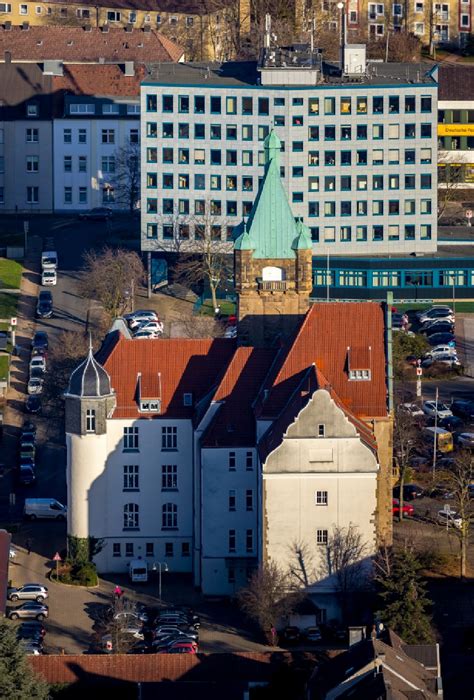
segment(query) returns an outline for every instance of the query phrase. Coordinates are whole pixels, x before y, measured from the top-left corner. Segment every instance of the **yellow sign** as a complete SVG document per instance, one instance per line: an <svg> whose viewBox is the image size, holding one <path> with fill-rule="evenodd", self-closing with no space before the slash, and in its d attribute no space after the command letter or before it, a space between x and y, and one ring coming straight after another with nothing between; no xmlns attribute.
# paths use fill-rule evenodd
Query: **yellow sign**
<svg viewBox="0 0 474 700"><path fill-rule="evenodd" d="M474 124L438 124L438 136L474 136Z"/></svg>

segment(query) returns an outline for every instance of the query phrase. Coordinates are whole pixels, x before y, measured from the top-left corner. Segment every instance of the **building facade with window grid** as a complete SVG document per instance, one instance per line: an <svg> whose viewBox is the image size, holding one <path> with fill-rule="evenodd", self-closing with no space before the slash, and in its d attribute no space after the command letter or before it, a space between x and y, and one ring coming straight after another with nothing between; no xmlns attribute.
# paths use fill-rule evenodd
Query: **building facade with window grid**
<svg viewBox="0 0 474 700"><path fill-rule="evenodd" d="M65 100L65 113L63 118L55 119L53 128L54 190L55 210L59 212L80 212L104 206L119 210L129 210L127 194L130 186L118 187L117 180L122 175L121 180L130 182L130 176L121 164L124 158L132 158L135 154L139 157L140 106L138 98L104 99L68 96Z"/></svg>
<svg viewBox="0 0 474 700"><path fill-rule="evenodd" d="M177 236L183 249L192 249L198 227L211 224L213 237L230 242L234 227L249 215L264 169L263 141L272 129L282 141L281 174L295 217L301 217L312 233L314 254L425 252L436 250L437 179L436 146L437 91L436 70L426 72L408 64L368 64L366 75L350 82L326 73L312 85L303 68L291 73L279 68L281 79L273 77L271 84L253 62L221 65L177 65L171 70L163 65L143 82L141 90L142 214L142 251L175 250Z"/></svg>

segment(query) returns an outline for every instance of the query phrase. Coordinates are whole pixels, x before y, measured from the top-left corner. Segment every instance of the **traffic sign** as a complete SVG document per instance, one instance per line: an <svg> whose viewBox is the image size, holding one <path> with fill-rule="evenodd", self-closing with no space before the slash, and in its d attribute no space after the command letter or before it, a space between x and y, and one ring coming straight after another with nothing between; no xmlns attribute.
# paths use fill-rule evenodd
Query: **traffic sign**
<svg viewBox="0 0 474 700"><path fill-rule="evenodd" d="M12 326L16 326L17 324L17 317L11 317L10 321L10 325Z"/></svg>
<svg viewBox="0 0 474 700"><path fill-rule="evenodd" d="M62 561L60 554L57 551L53 558L53 561L58 561L56 562Z"/></svg>
<svg viewBox="0 0 474 700"><path fill-rule="evenodd" d="M416 370L416 375L418 376L422 376L423 371L421 367L417 367Z"/></svg>

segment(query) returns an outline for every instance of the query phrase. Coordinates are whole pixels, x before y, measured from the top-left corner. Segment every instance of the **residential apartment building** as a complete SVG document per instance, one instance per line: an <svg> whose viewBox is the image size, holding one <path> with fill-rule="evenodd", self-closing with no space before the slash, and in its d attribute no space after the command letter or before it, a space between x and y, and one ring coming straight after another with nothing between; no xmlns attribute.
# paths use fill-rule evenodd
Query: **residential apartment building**
<svg viewBox="0 0 474 700"><path fill-rule="evenodd" d="M250 21L250 8L248 0L231 3L227 0L214 0L211 4L205 5L189 0L185 2L167 1L160 4L149 0L133 0L125 4L119 0L102 0L98 2L66 2L59 0L24 2L13 0L0 4L0 21L4 26L57 27L72 27L88 29L99 28L105 32L118 28L151 32L157 31L185 48L187 60L225 60L234 57L240 32L247 32Z"/></svg>
<svg viewBox="0 0 474 700"><path fill-rule="evenodd" d="M235 250L236 273L248 300L239 312L239 327L250 316L269 330L262 345L237 346L233 339L171 339L144 341L123 338L117 330L108 335L96 358L92 354L73 372L65 395L68 499L68 534L81 537L103 537L105 546L95 559L100 572L125 572L130 559L140 555L151 568L156 561L166 562L170 571L192 573L194 584L208 595L234 595L260 563L270 558L284 570L297 565L297 546L307 552L314 566L307 565L309 592L319 607L321 621L338 615L334 581L319 575L316 563L327 556L333 526L357 528L370 556L380 542L391 542L391 438L389 357L386 353L390 305L371 303L315 304L308 309L308 288L294 289L290 283L291 268L299 264L298 250L310 254L309 231L295 221L282 187L275 206L289 209L282 245L260 258L258 252L267 240L277 241L280 221L274 217L270 239L267 227L242 232ZM249 253L262 264L263 283L254 286L246 274ZM258 196L251 219L260 222L267 209ZM273 163L266 176L275 192L275 153L266 153ZM286 325L281 318L286 312L295 314L297 323ZM288 340L275 350L274 339L282 331ZM283 314L278 315L273 307L280 297ZM301 295L301 303L295 307L289 299ZM289 235L292 225L298 242ZM242 341L253 340L251 331Z"/></svg>
<svg viewBox="0 0 474 700"><path fill-rule="evenodd" d="M138 181L139 161L139 84L144 72L143 66L137 67L137 74L133 63L124 66L114 65L91 66L87 65L69 65L62 75L52 78L55 89L64 91L64 111L60 118L55 118L53 128L54 150L54 192L55 210L63 212L87 210L101 205L126 210L139 205ZM134 186L138 193L134 196Z"/></svg>
<svg viewBox="0 0 474 700"><path fill-rule="evenodd" d="M472 0L447 0L447 2L432 2L428 0L411 0L407 2L374 2L367 0L346 0L348 37L358 40L386 39L388 34L392 34L402 31L415 35L424 46L447 46L464 48L469 43L474 17ZM315 1L309 2L297 0L295 7L296 24L300 29L308 28L310 22L315 20L317 27L323 26L327 29L337 31L340 25L340 11L335 0L325 0L321 3Z"/></svg>
<svg viewBox="0 0 474 700"><path fill-rule="evenodd" d="M474 69L468 65L455 65L451 66L440 66L439 79L438 127L439 169L438 167L440 186L461 189L472 189L474 185Z"/></svg>
<svg viewBox="0 0 474 700"><path fill-rule="evenodd" d="M36 64L13 65L8 63L2 63L0 70L0 211L36 213L52 211L53 202L53 176L52 161L53 151L52 128L53 105L51 77L44 74L42 68Z"/></svg>
<svg viewBox="0 0 474 700"><path fill-rule="evenodd" d="M365 47L346 47L344 69L324 63L320 53L299 48L294 50L267 50L261 63L195 64L157 67L141 84L142 133L142 251L173 250L176 245L174 230L178 221L187 246L191 249L197 226L212 219L213 235L223 241L232 239L234 227L250 214L264 170L264 140L273 128L281 143L281 175L294 213L309 227L315 254L361 254L426 252L436 250L437 170L437 91L436 68L409 64L365 63Z"/></svg>

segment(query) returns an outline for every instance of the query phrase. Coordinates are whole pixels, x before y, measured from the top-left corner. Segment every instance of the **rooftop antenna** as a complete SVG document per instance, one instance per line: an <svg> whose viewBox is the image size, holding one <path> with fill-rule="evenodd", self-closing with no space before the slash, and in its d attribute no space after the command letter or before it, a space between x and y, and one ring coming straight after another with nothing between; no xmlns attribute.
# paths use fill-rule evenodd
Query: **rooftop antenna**
<svg viewBox="0 0 474 700"><path fill-rule="evenodd" d="M269 49L270 47L271 22L271 16L268 12L265 16L265 48Z"/></svg>
<svg viewBox="0 0 474 700"><path fill-rule="evenodd" d="M309 21L310 44L311 55L314 51L314 39L315 27L316 21L314 17Z"/></svg>

